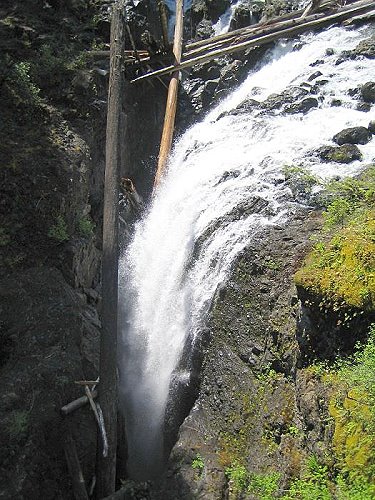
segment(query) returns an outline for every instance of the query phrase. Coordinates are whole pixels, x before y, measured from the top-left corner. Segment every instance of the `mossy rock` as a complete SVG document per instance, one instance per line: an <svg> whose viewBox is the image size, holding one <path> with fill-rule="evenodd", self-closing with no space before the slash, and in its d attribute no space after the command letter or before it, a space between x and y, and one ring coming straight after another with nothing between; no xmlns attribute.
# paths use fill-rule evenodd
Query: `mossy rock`
<svg viewBox="0 0 375 500"><path fill-rule="evenodd" d="M318 243L308 257L304 265L295 275L296 284L314 294L322 296L327 303L334 307L340 304L345 307L352 307L374 312L375 306L375 210L372 210L363 215L361 219L340 230L328 243Z"/></svg>
<svg viewBox="0 0 375 500"><path fill-rule="evenodd" d="M356 160L362 160L362 155L359 149L356 145L345 144L337 147L333 146L324 146L318 149L317 153L323 161L327 161L346 164L350 163Z"/></svg>

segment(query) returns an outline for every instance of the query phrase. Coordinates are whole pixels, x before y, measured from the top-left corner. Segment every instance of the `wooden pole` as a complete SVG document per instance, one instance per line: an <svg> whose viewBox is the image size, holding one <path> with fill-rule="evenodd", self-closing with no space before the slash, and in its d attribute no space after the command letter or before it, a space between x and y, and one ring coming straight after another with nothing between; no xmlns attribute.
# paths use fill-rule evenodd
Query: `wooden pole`
<svg viewBox="0 0 375 500"><path fill-rule="evenodd" d="M229 43L229 45L216 50L205 51L203 46L201 50L204 54L184 60L179 64L172 65L142 76L130 81L133 83L153 77L160 76L181 70L188 67L211 60L222 55L244 50L251 47L260 46L274 41L282 37L288 37L310 29L314 29L318 26L344 20L353 17L353 14L358 14L366 12L373 8L373 2L369 0L363 0L341 9L337 12L329 15L319 14L313 15L303 19L292 19L291 25L282 23L282 28L275 25L272 26L272 33L258 36L244 36L240 42Z"/></svg>
<svg viewBox="0 0 375 500"><path fill-rule="evenodd" d="M165 4L163 0L157 0L157 2L159 14L161 24L163 43L165 51L167 49L169 45L168 30L168 22L166 8Z"/></svg>
<svg viewBox="0 0 375 500"><path fill-rule="evenodd" d="M120 117L122 98L122 73L124 60L125 38L125 0L118 0L113 6L111 25L110 68L106 134L106 154L104 192L103 226L102 285L102 327L100 347L100 383L98 401L103 414L104 425L108 444L108 454L103 453L103 440L98 435L98 445L96 471L97 480L96 491L96 498L100 499L115 492L117 433L117 313L118 291L118 215L120 143Z"/></svg>
<svg viewBox="0 0 375 500"><path fill-rule="evenodd" d="M164 172L169 154L171 149L174 129L176 111L177 109L177 100L179 77L180 72L178 70L173 73L169 84L165 116L158 161L158 165L154 183L154 192L157 187ZM181 61L182 49L183 27L183 0L176 0L176 22L174 36L173 52L175 59L175 64L179 65Z"/></svg>

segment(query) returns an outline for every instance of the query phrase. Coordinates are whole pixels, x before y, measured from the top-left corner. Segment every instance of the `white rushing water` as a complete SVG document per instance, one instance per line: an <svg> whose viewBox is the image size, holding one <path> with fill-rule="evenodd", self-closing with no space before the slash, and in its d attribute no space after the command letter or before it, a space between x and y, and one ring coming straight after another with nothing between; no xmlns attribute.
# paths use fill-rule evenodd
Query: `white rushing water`
<svg viewBox="0 0 375 500"><path fill-rule="evenodd" d="M129 457L128 470L133 477L148 477L156 474L162 461L163 445L163 424L172 373L177 369L182 350L188 339L194 342L219 284L225 281L234 260L252 238L260 237L263 226L287 221L294 208L288 186L284 183L283 166L288 165L302 166L323 178L354 174L375 157L374 141L360 147L364 160L345 165L322 163L313 153L314 149L332 142L332 135L349 126L367 126L373 115L356 110L356 103L348 94L348 90L373 79L373 61L368 59L348 60L339 65L334 64L341 50L354 48L368 33L367 28L355 31L335 27L321 33L301 37L302 49L291 51L292 43L281 43L268 56L268 62L250 75L247 80L201 122L190 129L175 144L167 175L143 220L138 223L133 240L122 259L120 269L120 296L123 349L120 361L121 390L125 408ZM297 85L307 81L308 77L318 69L328 81L319 92L326 97L318 107L305 114L285 115L280 112L267 114L257 111L244 115L219 117L223 111L231 110L247 98L262 100L290 85ZM263 211L223 222L230 212L241 203L247 203L252 197L260 197L269 203ZM332 98L341 99L342 106L332 108L329 104ZM193 246L202 234L207 234L198 250ZM327 47L332 47L337 55L325 56ZM325 60L314 68L308 65L318 59ZM216 223L217 230L206 231Z"/></svg>

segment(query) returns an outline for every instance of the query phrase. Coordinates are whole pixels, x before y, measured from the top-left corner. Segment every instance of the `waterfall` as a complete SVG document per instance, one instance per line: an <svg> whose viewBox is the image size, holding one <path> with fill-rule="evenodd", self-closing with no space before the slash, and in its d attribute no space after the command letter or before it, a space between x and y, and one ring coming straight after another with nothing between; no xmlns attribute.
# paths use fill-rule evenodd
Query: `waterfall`
<svg viewBox="0 0 375 500"><path fill-rule="evenodd" d="M302 166L322 178L353 175L374 158L374 141L360 147L364 159L347 165L320 162L313 150L330 143L334 134L349 126L368 125L370 114L356 110L357 103L347 91L373 78L373 61L366 59L346 60L338 65L334 64L340 51L354 48L360 40L369 35L368 28L354 30L335 27L320 33L301 36L299 50L292 50L294 42L280 42L237 90L208 114L202 122L191 127L175 144L167 174L143 219L137 225L133 239L120 263L120 319L122 334L120 363L121 393L125 413L129 456L128 471L133 478L148 478L159 474L163 464L163 424L172 375L189 383L189 373L178 373L179 360L187 342L195 344L218 286L225 281L235 259L252 238L260 238L264 226L286 222L297 206L284 179L283 166L288 165ZM257 109L250 110L245 114L232 115L227 113L247 99L263 100L291 85L297 86L307 81L310 75L318 70L327 82L319 88L320 104L306 114L285 114L277 110L270 113ZM342 100L340 108L329 105L332 98ZM326 48L334 48L335 55L326 55Z"/></svg>

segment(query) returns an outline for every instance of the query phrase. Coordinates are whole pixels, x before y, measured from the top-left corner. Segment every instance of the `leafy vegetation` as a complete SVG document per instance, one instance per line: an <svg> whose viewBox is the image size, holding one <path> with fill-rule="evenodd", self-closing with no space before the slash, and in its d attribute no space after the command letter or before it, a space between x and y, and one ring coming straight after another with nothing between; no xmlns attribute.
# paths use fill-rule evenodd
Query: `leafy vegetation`
<svg viewBox="0 0 375 500"><path fill-rule="evenodd" d="M282 500L331 500L332 497L330 493L327 467L319 463L316 457L312 456L308 460L304 471L301 478L294 480L286 494L282 496Z"/></svg>
<svg viewBox="0 0 375 500"><path fill-rule="evenodd" d="M373 310L375 302L375 167L371 166L360 178L333 182L328 185L327 195L331 200L324 214L326 232L330 231L328 241L320 241L314 246L313 250L306 260L304 265L296 274L295 279L296 283L314 294L322 296L322 305L331 307L335 310L345 307L352 307L367 310Z"/></svg>
<svg viewBox="0 0 375 500"><path fill-rule="evenodd" d="M69 238L67 224L64 218L60 213L56 218L55 220L55 224L51 226L48 232L48 236L53 239L61 243L68 240Z"/></svg>
<svg viewBox="0 0 375 500"><path fill-rule="evenodd" d="M92 236L93 233L95 228L95 224L89 216L82 216L78 221L78 229L81 235L87 238L91 236Z"/></svg>
<svg viewBox="0 0 375 500"><path fill-rule="evenodd" d="M201 476L203 472L205 464L204 465L204 461L201 455L200 456L199 452L193 460L191 465L193 469L197 471L199 474L199 476Z"/></svg>

